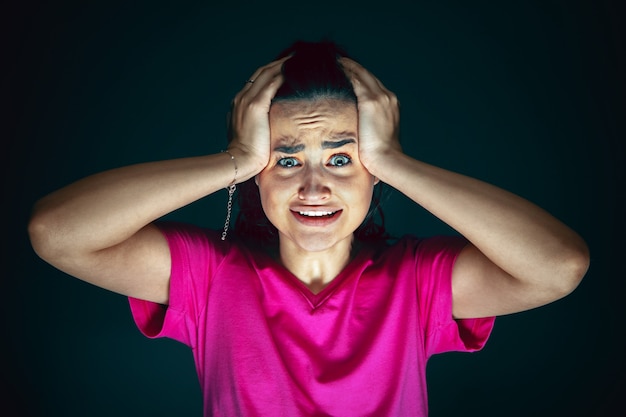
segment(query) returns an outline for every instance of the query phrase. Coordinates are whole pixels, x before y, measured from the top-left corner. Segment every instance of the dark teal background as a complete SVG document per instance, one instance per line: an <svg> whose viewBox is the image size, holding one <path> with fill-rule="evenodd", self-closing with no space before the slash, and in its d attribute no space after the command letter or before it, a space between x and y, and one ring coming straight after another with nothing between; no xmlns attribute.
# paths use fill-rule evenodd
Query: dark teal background
<svg viewBox="0 0 626 417"><path fill-rule="evenodd" d="M171 340L149 340L140 335L131 319L126 299L69 277L39 260L28 245L26 225L30 209L37 198L83 176L125 164L218 152L225 143L225 115L231 99L251 73L296 39L315 40L327 35L342 44L401 99L401 135L406 152L419 159L492 182L536 202L581 233L591 247L592 267L580 287L569 297L536 310L499 318L487 348L476 354L444 354L432 359L428 369L431 416L626 416L623 394L626 387L624 228L625 98L624 10L621 1L411 2L387 1L246 2L234 0L223 4L204 2L17 2L0 10L2 37L2 205L4 212L1 291L2 407L16 406L15 416L201 416L201 397L189 349ZM451 232L446 226L400 195L394 194L385 205L389 229L396 234L408 232L424 235ZM225 216L226 192L221 192L172 214L172 218L220 228Z"/></svg>

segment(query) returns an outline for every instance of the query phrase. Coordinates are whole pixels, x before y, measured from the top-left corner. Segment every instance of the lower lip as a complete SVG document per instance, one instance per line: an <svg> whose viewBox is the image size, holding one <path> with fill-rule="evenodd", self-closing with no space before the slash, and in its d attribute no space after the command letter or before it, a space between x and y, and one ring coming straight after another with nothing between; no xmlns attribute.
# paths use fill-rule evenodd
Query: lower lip
<svg viewBox="0 0 626 417"><path fill-rule="evenodd" d="M305 225L310 226L326 226L336 221L342 213L342 210L340 210L329 216L304 216L297 212L292 211L292 213L298 222Z"/></svg>

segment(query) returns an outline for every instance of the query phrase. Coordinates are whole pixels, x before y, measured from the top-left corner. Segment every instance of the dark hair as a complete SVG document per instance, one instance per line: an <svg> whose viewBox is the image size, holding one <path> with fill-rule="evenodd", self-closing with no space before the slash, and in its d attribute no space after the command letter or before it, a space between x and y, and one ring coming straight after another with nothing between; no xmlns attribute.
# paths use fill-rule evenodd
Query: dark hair
<svg viewBox="0 0 626 417"><path fill-rule="evenodd" d="M357 99L350 81L345 74L342 67L338 61L339 57L348 57L348 54L340 47L331 41L311 42L297 41L278 55L277 60L293 53L293 56L283 63L282 72L285 80L274 96L273 102L293 100L315 100L329 98L349 101L355 103Z"/></svg>
<svg viewBox="0 0 626 417"><path fill-rule="evenodd" d="M276 59L292 55L283 65L282 70L284 82L275 95L273 102L280 102L292 100L303 100L336 99L357 103L357 99L350 81L347 77L338 61L339 57L348 57L347 53L332 41L311 42L297 41L278 55ZM278 231L265 215L262 207L258 188L253 178L239 184L237 198L239 209L233 233L245 241L266 245L274 245L278 243ZM355 237L361 241L390 239L384 227L384 217L381 207L381 201L386 188L384 184L380 183L375 187L369 212L363 222L355 232Z"/></svg>

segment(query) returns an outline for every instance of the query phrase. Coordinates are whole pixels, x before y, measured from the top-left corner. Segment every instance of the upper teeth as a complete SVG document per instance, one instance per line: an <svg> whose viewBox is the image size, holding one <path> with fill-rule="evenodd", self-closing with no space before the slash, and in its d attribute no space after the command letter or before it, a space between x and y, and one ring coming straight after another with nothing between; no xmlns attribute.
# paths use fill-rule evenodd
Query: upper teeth
<svg viewBox="0 0 626 417"><path fill-rule="evenodd" d="M317 211L299 211L300 215L307 216L315 216L317 217L321 216L330 215L334 213L335 212Z"/></svg>

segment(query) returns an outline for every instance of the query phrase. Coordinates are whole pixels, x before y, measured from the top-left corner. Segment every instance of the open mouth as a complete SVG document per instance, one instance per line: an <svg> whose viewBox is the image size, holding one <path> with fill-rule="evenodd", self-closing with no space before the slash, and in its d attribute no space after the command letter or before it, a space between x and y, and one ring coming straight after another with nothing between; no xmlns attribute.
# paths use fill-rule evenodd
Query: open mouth
<svg viewBox="0 0 626 417"><path fill-rule="evenodd" d="M335 215L338 211L331 211L333 212L325 211L299 211L297 212L300 216L307 217L315 218L326 217L331 217Z"/></svg>
<svg viewBox="0 0 626 417"><path fill-rule="evenodd" d="M319 226L327 225L332 222L339 217L342 212L341 208L340 210L330 211L305 211L297 210L291 211L296 218L300 222L306 225Z"/></svg>

